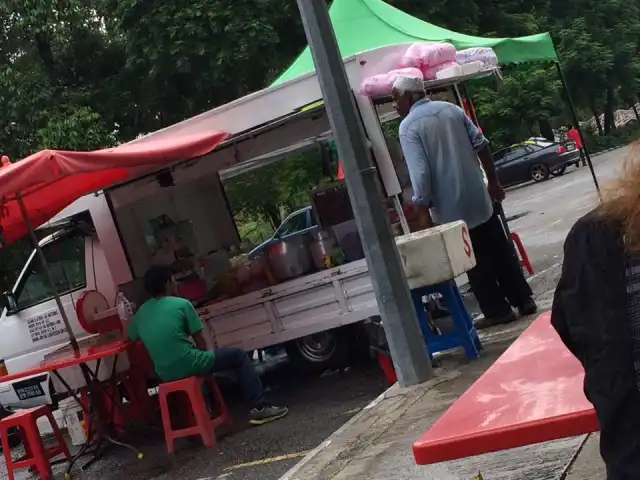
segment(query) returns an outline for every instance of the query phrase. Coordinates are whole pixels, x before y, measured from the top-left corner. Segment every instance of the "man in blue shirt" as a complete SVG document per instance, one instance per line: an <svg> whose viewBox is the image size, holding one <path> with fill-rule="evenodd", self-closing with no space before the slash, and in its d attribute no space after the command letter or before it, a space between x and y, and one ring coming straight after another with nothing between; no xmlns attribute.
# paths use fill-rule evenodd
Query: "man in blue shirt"
<svg viewBox="0 0 640 480"><path fill-rule="evenodd" d="M516 319L512 306L523 315L533 314L537 309L531 292L492 204L502 202L505 195L496 174L492 153L487 140L460 107L448 102L427 100L422 80L408 77L399 77L394 84L393 92L394 106L403 119L399 131L401 145L409 171L421 228L429 228L436 224L463 220L467 224L476 259L476 267L468 272L469 281L485 318L475 324L480 328L510 322ZM480 162L487 176L489 185L485 185Z"/></svg>

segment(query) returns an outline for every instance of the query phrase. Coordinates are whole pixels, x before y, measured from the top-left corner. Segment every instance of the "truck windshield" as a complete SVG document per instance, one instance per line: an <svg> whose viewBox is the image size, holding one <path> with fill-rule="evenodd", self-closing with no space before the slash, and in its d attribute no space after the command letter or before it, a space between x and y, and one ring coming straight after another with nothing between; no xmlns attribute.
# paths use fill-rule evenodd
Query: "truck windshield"
<svg viewBox="0 0 640 480"><path fill-rule="evenodd" d="M84 244L84 236L73 235L58 239L44 246L43 252L49 266L58 294L64 294L82 288L86 285L86 272ZM19 309L24 309L46 301L54 297L54 292L47 279L45 272L38 256L34 255L31 259L30 264L16 287L15 294Z"/></svg>

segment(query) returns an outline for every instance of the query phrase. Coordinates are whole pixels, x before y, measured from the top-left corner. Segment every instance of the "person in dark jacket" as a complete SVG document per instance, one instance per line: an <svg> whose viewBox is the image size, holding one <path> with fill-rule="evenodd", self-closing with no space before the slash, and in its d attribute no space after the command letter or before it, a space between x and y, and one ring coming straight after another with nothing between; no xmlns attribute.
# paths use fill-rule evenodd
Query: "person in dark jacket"
<svg viewBox="0 0 640 480"><path fill-rule="evenodd" d="M552 310L552 324L567 347L579 360L585 369L584 389L587 398L593 405L601 428L600 451L607 468L607 480L640 480L640 146L636 146L626 164L623 174L608 190L601 205L577 221L567 236L564 247L564 261L561 278L556 290Z"/></svg>

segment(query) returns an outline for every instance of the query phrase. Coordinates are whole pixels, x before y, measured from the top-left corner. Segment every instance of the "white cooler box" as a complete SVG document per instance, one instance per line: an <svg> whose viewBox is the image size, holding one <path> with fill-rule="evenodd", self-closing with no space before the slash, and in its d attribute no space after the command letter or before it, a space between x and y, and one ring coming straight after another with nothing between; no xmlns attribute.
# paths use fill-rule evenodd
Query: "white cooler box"
<svg viewBox="0 0 640 480"><path fill-rule="evenodd" d="M396 242L405 274L411 289L437 284L445 281L454 279L473 268L476 262L466 223L462 221L457 221L417 232L397 237Z"/></svg>

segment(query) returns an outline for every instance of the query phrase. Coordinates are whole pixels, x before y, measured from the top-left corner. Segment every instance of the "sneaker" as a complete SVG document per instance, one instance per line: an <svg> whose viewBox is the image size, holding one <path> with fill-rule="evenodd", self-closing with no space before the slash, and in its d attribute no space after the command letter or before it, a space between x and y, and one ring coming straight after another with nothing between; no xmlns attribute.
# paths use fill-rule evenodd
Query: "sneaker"
<svg viewBox="0 0 640 480"><path fill-rule="evenodd" d="M266 405L260 408L255 408L251 409L249 414L250 418L249 423L253 425L262 425L282 418L288 414L288 408L286 407L268 406Z"/></svg>
<svg viewBox="0 0 640 480"><path fill-rule="evenodd" d="M516 320L517 318L516 314L512 310L507 314L502 316L496 317L484 317L477 320L474 324L476 329L483 329L499 325L510 323Z"/></svg>
<svg viewBox="0 0 640 480"><path fill-rule="evenodd" d="M524 316L531 315L536 313L538 309L537 305L533 299L529 298L524 304L518 307L518 310L521 316Z"/></svg>

